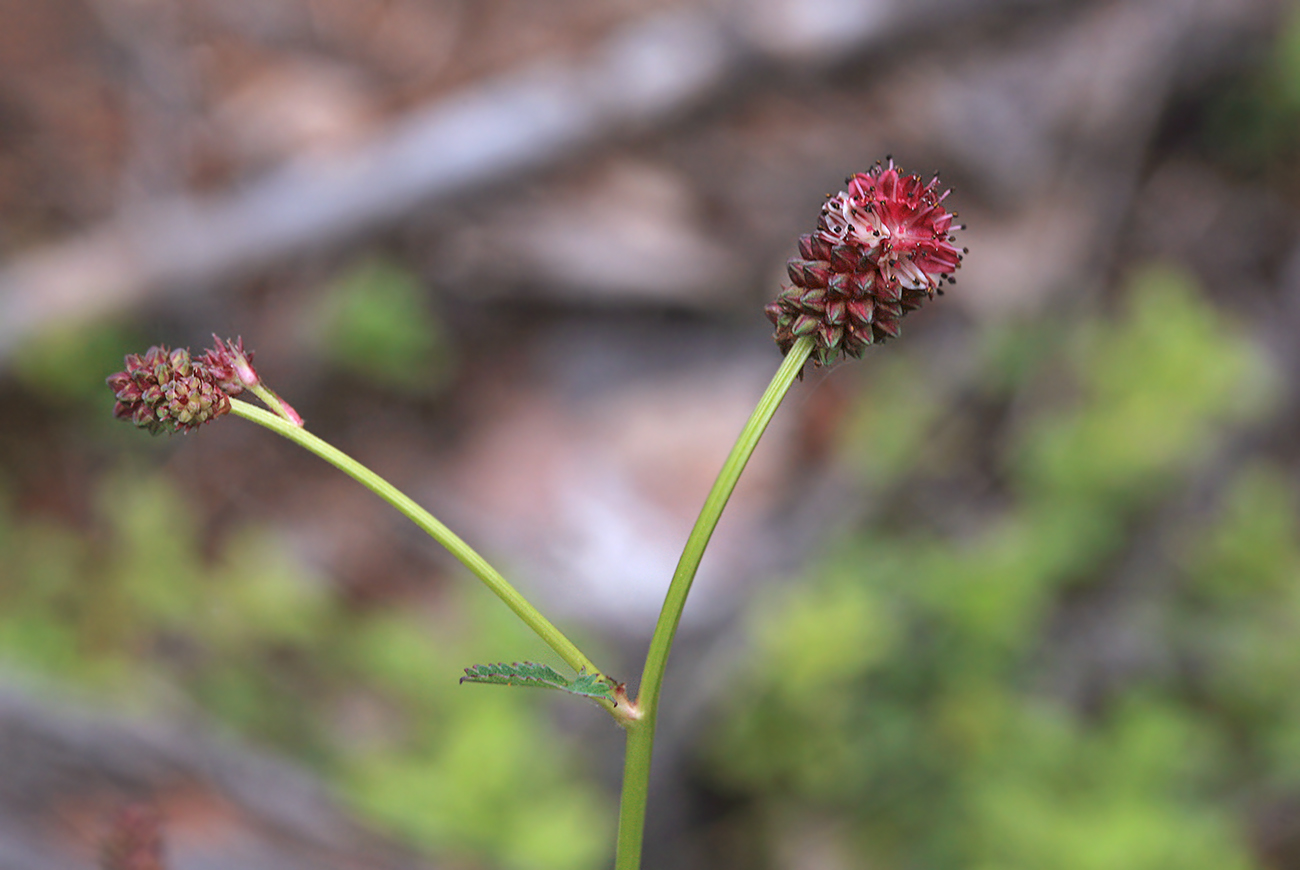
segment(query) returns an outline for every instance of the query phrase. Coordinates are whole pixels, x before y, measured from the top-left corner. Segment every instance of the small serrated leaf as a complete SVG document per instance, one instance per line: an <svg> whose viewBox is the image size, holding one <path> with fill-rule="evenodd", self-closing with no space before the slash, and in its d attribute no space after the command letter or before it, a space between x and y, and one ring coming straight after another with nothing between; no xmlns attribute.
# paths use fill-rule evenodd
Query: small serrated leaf
<svg viewBox="0 0 1300 870"><path fill-rule="evenodd" d="M580 673L569 685L566 690L571 693L589 697L614 700L613 690L608 681L597 674Z"/></svg>
<svg viewBox="0 0 1300 870"><path fill-rule="evenodd" d="M466 676L462 677L460 682L475 682L508 685L522 685L563 689L569 685L569 680L547 665L530 662L516 662L511 664L499 663L476 665L465 669Z"/></svg>
<svg viewBox="0 0 1300 870"><path fill-rule="evenodd" d="M579 673L575 679L566 678L548 665L531 662L516 662L511 664L501 663L475 665L465 669L465 676L460 678L461 684L465 682L537 687L554 689L581 696L602 700L615 701L613 688L606 679L597 674Z"/></svg>

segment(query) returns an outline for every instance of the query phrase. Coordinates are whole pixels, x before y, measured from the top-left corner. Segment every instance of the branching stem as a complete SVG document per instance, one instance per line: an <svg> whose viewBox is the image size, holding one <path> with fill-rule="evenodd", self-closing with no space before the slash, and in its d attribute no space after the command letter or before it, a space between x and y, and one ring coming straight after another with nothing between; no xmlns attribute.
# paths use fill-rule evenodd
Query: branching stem
<svg viewBox="0 0 1300 870"><path fill-rule="evenodd" d="M310 451L366 486L398 510L445 548L477 577L570 666L577 672L604 674L565 635L548 620L494 568L481 556L460 538L423 508L387 481L363 465L305 429L295 425L283 417L237 399L231 399L231 410L235 414L272 430ZM602 701L607 710L614 711L611 703Z"/></svg>

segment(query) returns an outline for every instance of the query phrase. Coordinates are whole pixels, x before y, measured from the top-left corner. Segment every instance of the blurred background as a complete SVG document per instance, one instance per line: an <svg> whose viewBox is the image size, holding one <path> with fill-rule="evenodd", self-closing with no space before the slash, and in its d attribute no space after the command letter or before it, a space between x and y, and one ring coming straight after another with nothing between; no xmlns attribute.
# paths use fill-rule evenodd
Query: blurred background
<svg viewBox="0 0 1300 870"><path fill-rule="evenodd" d="M44 0L0 1L0 868L90 868L116 810L136 803L160 814L171 868L472 868L593 870L610 864L622 736L599 711L574 699L456 683L468 664L555 658L430 540L333 468L240 419L168 439L113 420L105 379L129 352L242 335L262 374L321 435L404 488L494 561L615 677L634 683L676 555L722 459L780 360L762 312L826 194L889 153L907 171L942 173L970 250L956 287L905 323L902 338L796 385L758 451L705 559L667 678L645 860L650 868L1065 870L1300 868L1300 342L1300 10L1278 0Z"/></svg>

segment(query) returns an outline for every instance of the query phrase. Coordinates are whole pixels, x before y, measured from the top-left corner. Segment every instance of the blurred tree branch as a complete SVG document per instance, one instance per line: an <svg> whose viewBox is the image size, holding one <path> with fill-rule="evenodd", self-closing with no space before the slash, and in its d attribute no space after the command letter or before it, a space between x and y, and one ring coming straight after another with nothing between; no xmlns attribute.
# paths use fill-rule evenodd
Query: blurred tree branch
<svg viewBox="0 0 1300 870"><path fill-rule="evenodd" d="M104 832L99 815L140 801L160 809L170 867L217 865L237 854L239 866L286 870L366 866L382 870L426 870L435 865L361 827L334 802L320 783L283 760L223 743L188 726L178 729L113 718L30 697L26 691L0 686L0 732L3 736L5 776L0 777L0 862L4 867L79 870L89 865L53 842L49 832L58 831L92 849Z"/></svg>
<svg viewBox="0 0 1300 870"><path fill-rule="evenodd" d="M817 0L754 0L668 13L617 31L589 57L529 67L491 80L402 118L364 147L338 157L297 160L241 190L204 198L184 197L139 204L80 236L26 254L0 269L0 365L25 337L53 324L95 317L166 293L184 293L255 272L294 253L322 248L389 226L416 210L487 192L525 174L540 172L611 140L646 132L746 85L758 71L805 72L955 34L970 24L1034 12L1074 10L1059 0ZM1132 0L1120 4L1169 24L1173 12L1179 25L1160 61L1197 68L1216 53L1201 43L1233 42L1233 28L1272 15L1277 0L1202 0L1198 2ZM1020 106L1022 116L1051 115L1050 106ZM1197 52L1184 50L1195 36ZM1075 16L1061 14L1067 28Z"/></svg>

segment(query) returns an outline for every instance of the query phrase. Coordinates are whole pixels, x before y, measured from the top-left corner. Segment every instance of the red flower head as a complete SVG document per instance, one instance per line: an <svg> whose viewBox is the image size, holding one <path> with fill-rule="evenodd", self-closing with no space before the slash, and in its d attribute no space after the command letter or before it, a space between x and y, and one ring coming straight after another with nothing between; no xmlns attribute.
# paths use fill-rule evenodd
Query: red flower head
<svg viewBox="0 0 1300 870"><path fill-rule="evenodd" d="M230 412L229 392L221 385L203 360L192 360L188 350L183 348L172 350L162 346L153 346L144 355L130 354L125 357L125 370L108 376L107 383L117 399L113 412L115 417L132 421L137 426L156 434L163 432L189 432L208 422Z"/></svg>
<svg viewBox="0 0 1300 870"><path fill-rule="evenodd" d="M155 434L163 432L188 432L231 411L231 399L248 388L285 420L301 428L302 416L265 386L251 365L253 352L244 350L242 340L223 340L214 335L214 347L193 359L188 350L181 348L172 351L156 345L143 355L126 355L124 371L113 374L106 380L117 400L113 412L116 417L129 420Z"/></svg>
<svg viewBox="0 0 1300 870"><path fill-rule="evenodd" d="M242 336L233 341L221 339L213 333L214 347L206 351L200 361L207 369L216 384L230 397L238 396L247 387L255 386L260 380L251 364L254 355L253 351L245 351L242 344Z"/></svg>
<svg viewBox="0 0 1300 870"><path fill-rule="evenodd" d="M901 317L930 298L960 265L964 251L957 250L951 232L955 215L941 206L949 191L939 192L937 176L926 183L917 175L905 175L889 161L846 179L847 189L829 198L823 206L816 232L799 238L800 257L787 262L792 283L765 311L776 327L775 339L785 353L799 336L813 335L816 343L812 359L815 365L829 365L842 354L858 358L868 345L898 336Z"/></svg>

